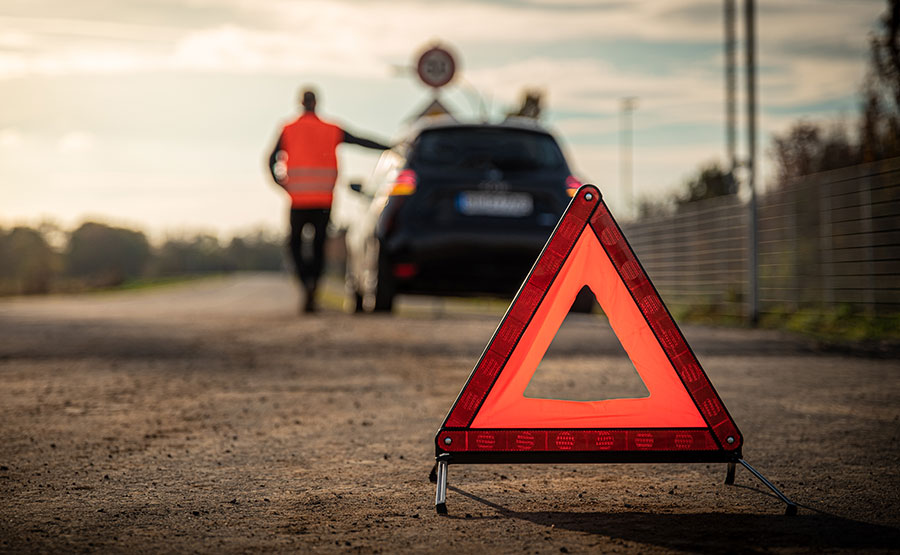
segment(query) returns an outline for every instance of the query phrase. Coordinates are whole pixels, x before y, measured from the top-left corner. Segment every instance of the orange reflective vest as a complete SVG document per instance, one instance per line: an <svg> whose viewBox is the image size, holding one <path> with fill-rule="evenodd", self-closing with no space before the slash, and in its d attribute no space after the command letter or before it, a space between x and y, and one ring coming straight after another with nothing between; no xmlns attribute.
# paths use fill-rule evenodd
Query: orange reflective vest
<svg viewBox="0 0 900 555"><path fill-rule="evenodd" d="M336 148L343 140L343 132L338 126L322 121L313 113L308 112L284 127L280 140L280 148L286 155L287 176L280 182L291 198L292 208L307 209L330 209L333 198L333 190L337 176L337 165Z"/></svg>

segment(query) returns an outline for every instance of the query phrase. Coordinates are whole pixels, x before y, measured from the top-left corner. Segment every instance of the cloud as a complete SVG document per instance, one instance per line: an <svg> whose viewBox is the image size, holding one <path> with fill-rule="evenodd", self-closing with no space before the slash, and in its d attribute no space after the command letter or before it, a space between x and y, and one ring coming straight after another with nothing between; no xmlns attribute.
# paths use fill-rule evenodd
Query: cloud
<svg viewBox="0 0 900 555"><path fill-rule="evenodd" d="M79 1L77 10L61 10L58 2L45 1L46 10L37 3L32 11L16 16L0 17L0 28L48 36L57 35L174 43L188 34L238 26L252 32L287 34L309 48L292 54L313 57L320 45L332 49L342 44L360 54L358 47L378 55L409 55L410 48L440 37L459 43L521 44L563 40L638 39L658 42L721 43L722 31L722 9L720 0L641 0L608 2L553 0L513 3L466 1L417 1L286 0L252 1L243 0L193 1L186 6L179 2L148 0L123 3L104 0ZM798 0L789 3L767 4L758 10L760 39L777 44L821 41L823 29L846 36L864 36L878 15L879 3L829 2L818 0ZM41 17L45 13L58 14L53 17Z"/></svg>
<svg viewBox="0 0 900 555"><path fill-rule="evenodd" d="M24 141L22 134L17 129L11 128L0 129L0 149L11 149L16 148L22 145Z"/></svg>
<svg viewBox="0 0 900 555"><path fill-rule="evenodd" d="M721 75L707 70L688 67L682 72L671 75L656 76L633 70L623 70L601 60L584 58L562 59L538 57L496 67L473 70L468 73L468 79L479 88L492 91L504 102L513 103L523 87L538 87L549 91L550 101L554 108L594 113L615 113L623 96L638 96L642 109L658 111L671 110L693 104L706 104L710 102L721 102Z"/></svg>
<svg viewBox="0 0 900 555"><path fill-rule="evenodd" d="M601 56L576 60L563 55L529 60L483 60L495 47L520 45L533 48L542 44L621 40L621 49L628 49L628 41L650 41L663 51L669 43L720 45L722 12L719 0L600 2L549 0L510 4L468 1L444 2L322 0L250 2L246 0L196 1L176 12L176 3L139 1L121 7L106 0L86 1L83 13L110 13L104 20L30 16L0 17L0 78L32 74L53 75L175 70L244 73L314 73L355 78L386 78L393 63L411 63L417 49L440 37L451 42L464 54L462 65L468 79L509 103L521 82L552 88L556 103L572 109L610 110L619 96L640 95L644 107L681 107L721 96L720 58L686 60L664 77L635 67L628 72L616 71ZM808 104L847 95L848 84L861 78L866 34L879 13L876 4L800 0L786 4L765 5L758 11L762 94L775 105ZM172 16L186 10L189 25ZM155 24L134 22L139 14Z"/></svg>
<svg viewBox="0 0 900 555"><path fill-rule="evenodd" d="M388 64L379 60L364 48L357 48L352 43L344 43L327 40L316 42L307 34L262 32L229 25L220 28L194 32L177 42L170 57L166 60L159 60L159 64L169 66L175 69L236 72L313 72L344 75L356 77L387 77Z"/></svg>
<svg viewBox="0 0 900 555"><path fill-rule="evenodd" d="M38 176L46 147L67 153L55 186L70 192L72 175L97 188L81 200L84 206L69 206L75 195L58 196L59 212L87 209L92 199L103 199L97 209L136 214L146 209L130 195L156 199L164 186L201 205L221 180L251 184L256 189L234 193L227 224L242 221L246 198L260 193L260 145L281 110L272 106L289 93L278 92L301 73L332 87L348 87L347 102L364 97L349 116L346 103L337 111L361 126L367 109L384 106L382 113L410 113L407 104L419 104L420 88L384 79L393 65L411 65L418 50L436 39L451 43L460 55L464 80L445 96L467 100L473 86L484 93L494 108L516 105L523 87L544 87L548 114L567 146L578 174L601 184L608 198L619 199L618 142L620 97L636 95L634 168L636 191L654 194L677 183L702 163L723 154L724 101L721 0L498 0L488 1L286 0L29 0L0 7L0 85L10 115L0 123L0 149L7 162L0 167L0 181L23 183L12 195L21 195ZM759 8L760 164L764 173L766 134L785 129L799 116L824 114L855 95L865 67L866 35L883 8L883 1L798 0L761 3ZM223 142L235 144L233 152L208 154L209 182L197 170L198 149L220 150ZM152 217L160 222L196 220L187 208L176 215L160 202ZM355 178L371 168L342 153L343 174ZM14 198L4 206L36 211L46 203L44 191L24 204ZM274 194L253 218L272 214L281 199ZM208 100L218 86L229 87L229 102ZM38 103L30 92L35 82L60 88L51 94L43 87ZM219 125L220 114L233 114L236 99L242 102L240 117L223 117L230 125ZM629 64L629 59L650 60L653 65ZM37 75L64 79L17 79ZM148 133L158 142L144 146ZM228 172L216 165L227 158ZM378 125L395 123L385 115Z"/></svg>
<svg viewBox="0 0 900 555"><path fill-rule="evenodd" d="M95 142L94 136L89 133L81 131L73 131L67 133L60 138L57 145L60 153L65 154L79 154L93 149Z"/></svg>
<svg viewBox="0 0 900 555"><path fill-rule="evenodd" d="M18 50L33 47L34 45L34 36L23 32L12 29L7 29L3 30L0 30L0 49L7 50Z"/></svg>

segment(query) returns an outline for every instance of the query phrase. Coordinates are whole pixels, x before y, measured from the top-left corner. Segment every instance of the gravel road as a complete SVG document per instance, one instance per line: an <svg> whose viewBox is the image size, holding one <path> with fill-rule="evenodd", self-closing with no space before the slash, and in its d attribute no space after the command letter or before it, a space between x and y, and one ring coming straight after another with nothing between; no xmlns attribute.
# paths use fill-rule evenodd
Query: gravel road
<svg viewBox="0 0 900 555"><path fill-rule="evenodd" d="M396 316L341 314L336 284L331 284L322 313L298 317L296 291L283 275L237 275L142 291L2 300L0 310L0 552L475 552L557 553L598 552L897 552L900 547L900 366L897 361L816 352L800 339L774 332L685 326L684 332L745 436L744 456L802 506L797 517L784 517L782 505L745 471L739 470L735 487L723 485L724 464L450 466L449 517L435 515L429 472L433 459L433 435L499 321L499 304L402 299ZM530 387L533 394L575 399L639 394L642 386L602 317L575 314L567 320Z"/></svg>

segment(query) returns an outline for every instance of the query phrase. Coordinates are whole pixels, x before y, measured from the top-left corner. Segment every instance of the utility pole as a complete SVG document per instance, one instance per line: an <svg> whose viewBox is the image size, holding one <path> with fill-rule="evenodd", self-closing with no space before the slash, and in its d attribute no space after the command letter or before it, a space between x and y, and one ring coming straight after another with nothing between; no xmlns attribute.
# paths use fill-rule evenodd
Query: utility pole
<svg viewBox="0 0 900 555"><path fill-rule="evenodd" d="M745 0L746 67L747 95L747 147L748 151L747 168L747 182L749 190L748 213L748 264L749 268L748 291L748 313L750 325L756 326L759 319L758 247L756 179L756 89L755 0Z"/></svg>
<svg viewBox="0 0 900 555"><path fill-rule="evenodd" d="M625 212L630 219L637 216L634 203L632 155L633 143L633 134L632 115L637 103L637 97L622 97L620 105L620 181L626 208Z"/></svg>
<svg viewBox="0 0 900 555"><path fill-rule="evenodd" d="M735 182L735 174L737 167L736 140L737 135L736 98L736 0L724 0L724 6L725 42L724 46L725 64L726 122L727 165L732 191L736 191Z"/></svg>

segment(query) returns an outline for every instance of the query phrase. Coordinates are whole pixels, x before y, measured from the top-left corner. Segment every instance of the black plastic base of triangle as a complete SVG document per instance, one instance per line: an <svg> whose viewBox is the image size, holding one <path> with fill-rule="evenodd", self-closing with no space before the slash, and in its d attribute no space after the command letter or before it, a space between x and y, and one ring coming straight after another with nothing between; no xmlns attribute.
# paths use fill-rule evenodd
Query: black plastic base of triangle
<svg viewBox="0 0 900 555"><path fill-rule="evenodd" d="M450 464L524 464L545 463L549 464L612 463L723 463L735 462L742 457L739 450L730 452L722 451L586 451L500 452L473 451L463 452L445 452L437 454L446 457Z"/></svg>

